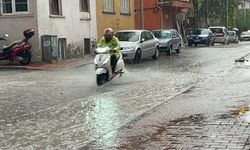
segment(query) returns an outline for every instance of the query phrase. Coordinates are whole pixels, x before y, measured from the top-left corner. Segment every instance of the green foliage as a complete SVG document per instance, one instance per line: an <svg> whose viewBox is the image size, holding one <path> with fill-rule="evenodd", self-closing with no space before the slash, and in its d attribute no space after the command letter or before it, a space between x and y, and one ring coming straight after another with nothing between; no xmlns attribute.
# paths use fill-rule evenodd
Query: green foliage
<svg viewBox="0 0 250 150"><path fill-rule="evenodd" d="M194 17L198 19L203 18L207 18L213 20L218 20L217 25L221 25L226 26L227 22L227 1L228 3L228 18L229 26L234 27L236 27L237 17L237 12L238 6L241 2L243 0L193 0L194 9L193 9L192 13Z"/></svg>
<svg viewBox="0 0 250 150"><path fill-rule="evenodd" d="M227 22L227 1L228 1L228 16L229 26L234 27L236 26L236 14L239 3L240 5L241 0L214 0L209 0L208 7L208 17L212 19L216 19L216 18L220 20L220 25L222 25L226 26Z"/></svg>
<svg viewBox="0 0 250 150"><path fill-rule="evenodd" d="M236 21L237 25L237 26L240 30L241 31L245 31L250 29L250 18L249 20L250 16L250 9L242 9L240 10L239 10Z"/></svg>

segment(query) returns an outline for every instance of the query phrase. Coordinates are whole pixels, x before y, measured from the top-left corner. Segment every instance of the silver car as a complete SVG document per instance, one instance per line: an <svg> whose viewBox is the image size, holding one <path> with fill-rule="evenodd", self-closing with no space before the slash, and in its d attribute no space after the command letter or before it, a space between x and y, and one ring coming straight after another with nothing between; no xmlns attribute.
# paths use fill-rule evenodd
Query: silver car
<svg viewBox="0 0 250 150"><path fill-rule="evenodd" d="M229 41L230 42L235 43L239 43L239 37L238 37L236 32L234 31L228 31Z"/></svg>
<svg viewBox="0 0 250 150"><path fill-rule="evenodd" d="M141 59L148 58L146 57L151 57L154 59L158 59L159 55L159 40L155 38L155 37L150 31L144 30L121 30L123 31L119 31L114 35L120 40L121 48L121 52L125 60L133 60L135 64L136 63L139 63Z"/></svg>
<svg viewBox="0 0 250 150"><path fill-rule="evenodd" d="M181 35L174 29L171 29L167 30L153 30L152 32L156 38L158 38L160 42L160 49L161 51L165 51L170 55L171 55L173 51L177 51L175 52L180 53L183 42Z"/></svg>

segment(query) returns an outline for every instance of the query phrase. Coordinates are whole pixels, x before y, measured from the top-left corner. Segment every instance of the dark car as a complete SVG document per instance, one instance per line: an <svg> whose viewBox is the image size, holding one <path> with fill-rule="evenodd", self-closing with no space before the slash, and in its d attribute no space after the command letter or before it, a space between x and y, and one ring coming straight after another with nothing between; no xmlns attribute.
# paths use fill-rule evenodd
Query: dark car
<svg viewBox="0 0 250 150"><path fill-rule="evenodd" d="M197 29L192 32L191 33L188 37L188 46L192 46L194 44L196 47L199 44L205 44L207 46L214 45L214 41L215 41L214 35L210 29L204 29L200 28L202 29Z"/></svg>
<svg viewBox="0 0 250 150"><path fill-rule="evenodd" d="M152 33L153 33L155 37L159 39L160 44L159 46L161 51L165 51L169 54L171 55L174 49L177 53L180 53L183 42L181 35L174 29L170 29L168 30L153 30Z"/></svg>

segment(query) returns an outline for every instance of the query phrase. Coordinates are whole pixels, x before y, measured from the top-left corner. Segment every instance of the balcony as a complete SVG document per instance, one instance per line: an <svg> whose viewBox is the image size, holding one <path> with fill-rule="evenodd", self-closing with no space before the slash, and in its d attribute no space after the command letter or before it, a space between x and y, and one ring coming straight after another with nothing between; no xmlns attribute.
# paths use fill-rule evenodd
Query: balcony
<svg viewBox="0 0 250 150"><path fill-rule="evenodd" d="M193 7L192 2L192 0L158 0L158 5L162 5L175 7L182 8L191 8Z"/></svg>

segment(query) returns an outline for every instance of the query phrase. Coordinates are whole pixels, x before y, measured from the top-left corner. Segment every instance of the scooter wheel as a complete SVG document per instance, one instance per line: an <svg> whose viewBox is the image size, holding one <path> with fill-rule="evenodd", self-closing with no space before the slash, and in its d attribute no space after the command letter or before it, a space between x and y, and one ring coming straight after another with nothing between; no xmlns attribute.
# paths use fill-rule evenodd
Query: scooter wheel
<svg viewBox="0 0 250 150"><path fill-rule="evenodd" d="M101 74L96 76L97 85L100 86L104 84L106 81L107 83L108 77L108 75L106 74Z"/></svg>
<svg viewBox="0 0 250 150"><path fill-rule="evenodd" d="M23 56L22 55L22 60L18 61L21 63L19 64L25 65L29 64L31 60L31 55L27 53Z"/></svg>

